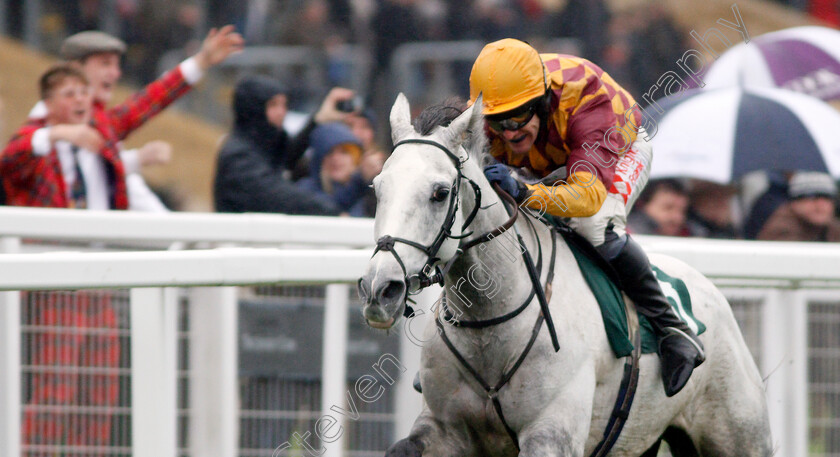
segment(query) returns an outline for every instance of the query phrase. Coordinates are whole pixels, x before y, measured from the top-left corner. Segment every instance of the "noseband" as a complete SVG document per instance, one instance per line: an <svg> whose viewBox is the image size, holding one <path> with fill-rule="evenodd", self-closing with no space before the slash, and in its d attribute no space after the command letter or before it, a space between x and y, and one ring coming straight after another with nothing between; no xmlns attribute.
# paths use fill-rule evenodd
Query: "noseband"
<svg viewBox="0 0 840 457"><path fill-rule="evenodd" d="M480 188L475 182L463 175L459 158L445 147L437 142L420 139L410 139L396 143L395 148L406 143L416 143L432 145L444 151L456 166L458 175L452 186L446 218L433 243L429 247L410 240L385 235L378 239L374 255L380 251L392 252L403 271L406 283L406 299L411 285L421 289L436 283L443 284L444 277L456 259L468 249L476 245L493 239L513 226L520 210L511 196L494 184L494 188L503 200L512 205L511 218L503 225L464 244L463 240L473 232L452 236L451 231L459 204L459 186L461 179L466 179L473 187L476 197L475 206L462 226L462 231L466 229L475 217L480 206ZM530 352L544 323L548 328L554 350L559 351L559 343L547 302L553 277L556 254L556 236L552 230L552 248L545 289L541 286L539 273L529 253L521 235L517 235L523 258L532 286L532 291L520 307L502 316L481 321L452 321L456 327L483 328L500 324L514 318L527 308L536 294L541 308L526 347L511 368L504 372L500 381L492 387L457 349L448 337L440 318L435 320L442 341L460 363L484 389L506 431L519 450L518 437L505 418L498 392L508 383ZM406 267L393 247L397 241L416 248L427 254L428 258L420 273L408 277ZM438 251L448 237L462 240L455 254L442 269L436 266ZM404 315L409 318L415 313L406 301ZM542 250L540 245L539 260L542 265ZM532 223L528 221L537 239L537 235ZM449 314L444 302L444 315Z"/></svg>
<svg viewBox="0 0 840 457"><path fill-rule="evenodd" d="M463 240L474 232L463 233L454 237L451 231L455 222L460 203L459 194L461 179L469 182L474 192L475 198L475 205L460 228L462 232L472 223L481 205L481 191L479 185L471 179L462 174L462 163L459 157L438 142L422 139L407 139L394 144L394 150L404 144L424 144L433 146L443 151L452 160L458 174L450 189L450 197L445 220L432 243L427 246L411 240L385 235L377 240L374 256L380 251L390 252L395 258L402 269L406 286L406 297L410 291L418 291L435 284L443 284L444 277L456 259L469 248L498 236L512 226L516 219L518 212L514 210L510 219L499 227L479 237L464 244L460 244L455 254L442 269L436 265L439 260L438 253L444 242L449 238ZM411 246L421 251L427 255L427 260L419 273L409 275L403 262L393 246L398 242ZM404 314L406 318L414 314L414 310L406 303Z"/></svg>

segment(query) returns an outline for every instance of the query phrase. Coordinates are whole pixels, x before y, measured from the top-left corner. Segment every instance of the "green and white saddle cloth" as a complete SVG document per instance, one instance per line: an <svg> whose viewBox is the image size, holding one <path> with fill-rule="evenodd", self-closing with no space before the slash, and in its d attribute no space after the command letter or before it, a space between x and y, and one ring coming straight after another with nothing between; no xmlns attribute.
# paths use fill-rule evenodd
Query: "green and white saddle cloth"
<svg viewBox="0 0 840 457"><path fill-rule="evenodd" d="M621 291L603 270L599 267L577 247L572 243L568 244L576 258L583 275L595 296L601 308L604 323L610 345L618 358L630 355L633 349L633 345L629 338L629 333L625 308ZM692 312L691 301L686 285L681 279L669 276L657 267L653 265L653 270L666 298L671 304L676 314L698 335L706 331L706 326L700 321L695 318ZM657 341L650 324L645 317L639 314L638 316L642 333L642 353L655 353L657 349Z"/></svg>

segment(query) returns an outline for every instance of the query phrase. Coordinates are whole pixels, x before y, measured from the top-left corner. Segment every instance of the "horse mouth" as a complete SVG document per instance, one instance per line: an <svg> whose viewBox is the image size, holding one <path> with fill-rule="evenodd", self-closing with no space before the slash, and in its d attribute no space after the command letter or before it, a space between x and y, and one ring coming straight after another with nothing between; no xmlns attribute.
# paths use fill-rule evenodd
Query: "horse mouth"
<svg viewBox="0 0 840 457"><path fill-rule="evenodd" d="M375 329L388 330L396 323L396 310L389 312L391 307L374 304L367 304L363 309L363 316L368 326Z"/></svg>
<svg viewBox="0 0 840 457"><path fill-rule="evenodd" d="M368 320L367 323L370 327L378 329L386 330L391 328L393 325L395 320L392 316L391 318L384 322L380 322L372 321Z"/></svg>

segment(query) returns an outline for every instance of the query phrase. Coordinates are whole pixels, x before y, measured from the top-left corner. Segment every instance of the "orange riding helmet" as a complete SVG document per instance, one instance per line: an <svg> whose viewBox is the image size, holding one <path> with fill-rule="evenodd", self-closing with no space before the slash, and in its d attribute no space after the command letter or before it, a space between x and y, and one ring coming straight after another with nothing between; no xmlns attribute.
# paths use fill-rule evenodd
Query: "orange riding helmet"
<svg viewBox="0 0 840 457"><path fill-rule="evenodd" d="M483 94L483 114L492 115L510 111L544 95L547 89L547 77L544 66L538 52L525 42L508 38L487 44L476 59L470 74L470 105L475 102L479 94Z"/></svg>

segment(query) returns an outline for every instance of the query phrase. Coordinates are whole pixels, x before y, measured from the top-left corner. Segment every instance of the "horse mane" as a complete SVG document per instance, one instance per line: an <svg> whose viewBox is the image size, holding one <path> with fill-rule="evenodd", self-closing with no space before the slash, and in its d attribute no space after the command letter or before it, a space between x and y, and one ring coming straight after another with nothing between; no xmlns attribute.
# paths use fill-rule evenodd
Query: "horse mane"
<svg viewBox="0 0 840 457"><path fill-rule="evenodd" d="M446 99L442 102L425 108L412 122L413 127L420 135L427 136L431 134L436 127L446 127L468 108L467 102L460 97L455 96ZM481 167L494 161L489 153L488 141L482 127L480 132L466 131L467 137L463 145L469 156Z"/></svg>

